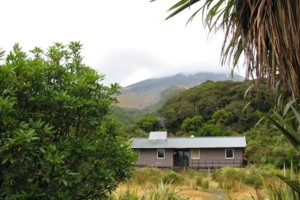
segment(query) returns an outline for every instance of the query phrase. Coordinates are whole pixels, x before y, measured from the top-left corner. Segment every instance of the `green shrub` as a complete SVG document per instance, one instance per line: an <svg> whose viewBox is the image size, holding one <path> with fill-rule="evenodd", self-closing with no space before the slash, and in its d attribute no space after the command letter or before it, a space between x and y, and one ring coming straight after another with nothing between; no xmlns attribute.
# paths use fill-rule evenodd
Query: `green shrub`
<svg viewBox="0 0 300 200"><path fill-rule="evenodd" d="M262 186L262 181L260 177L256 175L252 174L251 175L245 176L243 181L246 185L250 185L253 186L258 187Z"/></svg>
<svg viewBox="0 0 300 200"><path fill-rule="evenodd" d="M163 183L172 184L172 183L177 184L183 181L184 180L182 176L182 175L179 174L173 171L172 171L168 172L168 173L164 175L162 179Z"/></svg>
<svg viewBox="0 0 300 200"><path fill-rule="evenodd" d="M17 43L12 50L0 63L0 173L0 199L105 199L110 192L114 191L118 184L130 177L136 157L133 153L131 147L120 130L116 121L111 116L110 111L116 103L116 95L120 88L117 83L106 87L101 81L105 78L95 70L82 63L83 59L81 55L82 48L80 43L71 41L68 45L56 43L45 51L39 48L34 48L28 56Z"/></svg>
<svg viewBox="0 0 300 200"><path fill-rule="evenodd" d="M150 167L146 167L144 168L140 168L135 170L133 180L132 178L132 182L133 182L139 185L148 184L152 184L157 185L161 182L161 178L163 173L162 170L156 168Z"/></svg>

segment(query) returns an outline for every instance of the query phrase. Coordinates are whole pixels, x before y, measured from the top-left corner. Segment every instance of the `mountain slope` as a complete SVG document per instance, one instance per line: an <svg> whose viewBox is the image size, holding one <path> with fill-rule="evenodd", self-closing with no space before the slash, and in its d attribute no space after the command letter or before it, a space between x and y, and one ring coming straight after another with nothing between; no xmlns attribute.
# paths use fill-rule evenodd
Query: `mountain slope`
<svg viewBox="0 0 300 200"><path fill-rule="evenodd" d="M232 79L226 74L222 73L198 73L189 75L179 74L168 77L154 79L150 79L136 83L127 87L123 88L121 91L121 95L118 96L119 103L118 106L124 108L132 108L143 109L147 107L151 106L157 103L162 99L162 95L164 91L170 88L175 86L179 88L190 88L205 82L209 80L213 81L230 80ZM240 75L235 75L233 80L238 81L242 81L243 79Z"/></svg>

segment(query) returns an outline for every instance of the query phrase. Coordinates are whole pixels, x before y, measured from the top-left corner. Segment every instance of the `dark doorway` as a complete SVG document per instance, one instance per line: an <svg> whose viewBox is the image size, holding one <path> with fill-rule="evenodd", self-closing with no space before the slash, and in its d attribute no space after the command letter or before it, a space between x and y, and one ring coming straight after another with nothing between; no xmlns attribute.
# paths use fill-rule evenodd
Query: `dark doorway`
<svg viewBox="0 0 300 200"><path fill-rule="evenodd" d="M177 167L188 167L189 165L189 150L183 149L175 149L174 152L174 157L173 155L174 162L174 166Z"/></svg>

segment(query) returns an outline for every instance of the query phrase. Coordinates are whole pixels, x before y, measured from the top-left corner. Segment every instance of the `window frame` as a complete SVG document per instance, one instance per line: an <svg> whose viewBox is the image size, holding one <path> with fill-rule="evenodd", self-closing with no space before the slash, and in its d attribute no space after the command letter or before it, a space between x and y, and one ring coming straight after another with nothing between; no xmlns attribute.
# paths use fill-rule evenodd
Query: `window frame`
<svg viewBox="0 0 300 200"><path fill-rule="evenodd" d="M191 149L191 159L200 159L201 156L199 155L201 154L200 149ZM193 152L194 152L197 151L198 154L197 155L199 156L195 157L193 156Z"/></svg>
<svg viewBox="0 0 300 200"><path fill-rule="evenodd" d="M165 159L165 149L161 148L157 149L157 159ZM163 157L159 157L159 151L162 150L163 150Z"/></svg>
<svg viewBox="0 0 300 200"><path fill-rule="evenodd" d="M234 149L232 148L228 149L225 149L225 159L234 159ZM230 151L228 150L232 151L232 157L227 157L227 151Z"/></svg>

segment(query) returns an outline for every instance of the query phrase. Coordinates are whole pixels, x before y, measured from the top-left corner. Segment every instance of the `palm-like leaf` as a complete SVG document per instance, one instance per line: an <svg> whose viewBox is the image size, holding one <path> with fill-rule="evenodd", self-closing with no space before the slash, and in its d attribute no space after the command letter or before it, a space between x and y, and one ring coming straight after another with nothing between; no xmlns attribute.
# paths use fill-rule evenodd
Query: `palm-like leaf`
<svg viewBox="0 0 300 200"><path fill-rule="evenodd" d="M288 122L281 116L276 112L274 110L274 117L267 115L267 117L274 126L284 135L295 148L298 148L300 145L300 136Z"/></svg>
<svg viewBox="0 0 300 200"><path fill-rule="evenodd" d="M244 53L247 65L246 77L254 77L258 80L268 77L272 85L275 86L277 77L288 88L292 91L296 100L300 95L300 42L299 38L300 34L300 19L298 15L300 8L300 0L287 1L277 0L189 0L180 0L170 8L171 14L166 18L168 19L198 3L199 9L190 17L190 22L201 9L204 15L205 23L211 30L217 30L221 28L225 30L225 37L222 50L222 61L223 65L227 61L232 61L234 67L236 67L241 55Z"/></svg>
<svg viewBox="0 0 300 200"><path fill-rule="evenodd" d="M292 180L280 175L276 175L282 180L294 190L292 191L295 191L299 196L300 194L300 184L298 180Z"/></svg>

